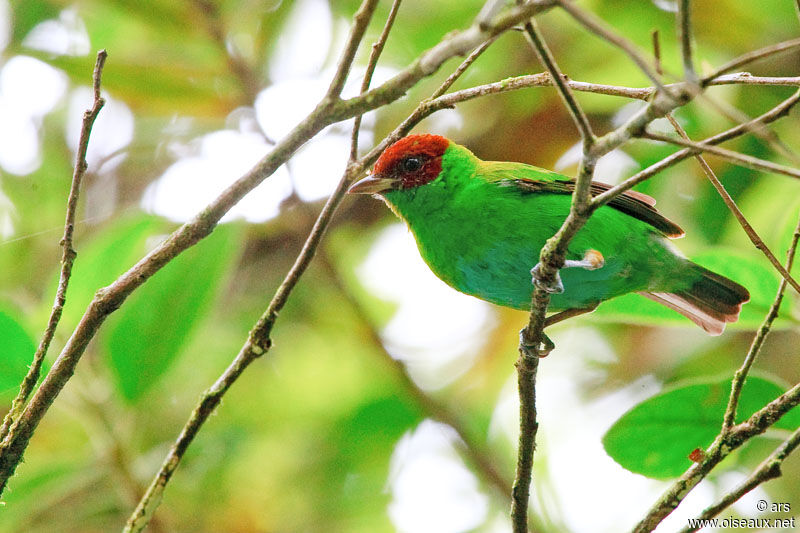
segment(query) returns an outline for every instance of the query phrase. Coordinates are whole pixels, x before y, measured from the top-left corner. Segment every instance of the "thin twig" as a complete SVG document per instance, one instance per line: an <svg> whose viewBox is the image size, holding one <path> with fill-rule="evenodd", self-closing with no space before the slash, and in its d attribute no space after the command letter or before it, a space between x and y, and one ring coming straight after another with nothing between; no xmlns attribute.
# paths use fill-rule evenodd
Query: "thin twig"
<svg viewBox="0 0 800 533"><path fill-rule="evenodd" d="M596 209L667 168L700 152L700 150L686 148L671 155L628 178L610 189L594 197L590 209ZM756 128L775 121L787 115L792 108L800 101L800 89L790 97L763 114L749 122L741 124L701 141L703 145L718 144L742 135Z"/></svg>
<svg viewBox="0 0 800 533"><path fill-rule="evenodd" d="M767 336L771 330L772 325L778 314L785 292L789 278L784 277L781 281L775 298L752 342L747 354L741 366L734 374L729 401L723 419L721 432L724 436L729 433L734 424L741 392L746 378L755 359L759 353ZM785 270L787 273L791 271L800 237L800 218L796 227L787 253Z"/></svg>
<svg viewBox="0 0 800 533"><path fill-rule="evenodd" d="M527 519L535 444L538 428L536 404L536 380L540 354L538 349L543 339L544 317L549 300L549 293L537 287L533 296L529 321L520 336L519 357L516 363L520 406L520 429L516 472L512 495L511 509L512 529L515 533L528 533ZM547 70L565 106L568 110L582 138L583 152L576 188L572 201L572 211L583 209L590 199L589 186L594 167L590 152L595 141L595 137L587 117L572 93L533 18L524 24L526 37L540 60ZM542 273L544 281L553 276L557 270ZM554 267L559 269L562 263Z"/></svg>
<svg viewBox="0 0 800 533"><path fill-rule="evenodd" d="M733 451L754 436L763 433L786 413L800 403L800 383L755 413L746 421L737 425L732 425L742 384L753 361L759 352L777 314L786 288L786 281L783 280L773 303L753 341L741 368L736 372L732 384L732 390L721 431L703 455L703 459L688 469L658 500L634 529L635 533L650 532L679 505L692 489L718 464ZM787 252L787 267L791 268L800 238L800 219Z"/></svg>
<svg viewBox="0 0 800 533"><path fill-rule="evenodd" d="M791 177L800 178L800 170L783 165L778 164L734 151L702 143L698 143L688 140L650 132L645 132L641 137L686 147L692 148L701 152L707 152L724 158L738 165L757 170L785 175Z"/></svg>
<svg viewBox="0 0 800 533"><path fill-rule="evenodd" d="M699 81L695 70L692 56L691 37L691 7L690 0L679 0L677 3L677 16L678 22L677 27L684 72L684 78L690 83L695 84Z"/></svg>
<svg viewBox="0 0 800 533"><path fill-rule="evenodd" d="M800 47L800 38L793 39L767 46L757 50L746 53L724 64L716 69L710 74L703 77L700 83L702 87L708 85L710 81L726 73L739 68L749 63L769 56L798 47Z"/></svg>
<svg viewBox="0 0 800 533"><path fill-rule="evenodd" d="M92 127L105 102L101 95L101 77L107 54L105 50L98 51L93 74L93 100L92 107L84 112L69 195L67 200L66 217L63 236L60 242L62 253L60 278L53 307L45 330L35 353L29 370L20 385L20 389L0 427L0 441L5 439L21 413L26 402L39 378L43 362L60 320L66 300L66 293L77 253L73 248L73 238L77 208L82 180L88 168L86 158Z"/></svg>
<svg viewBox="0 0 800 533"><path fill-rule="evenodd" d="M578 7L573 2L566 0L558 0L558 5L567 12L587 29L596 35L624 51L628 55L647 78L648 77L658 90L668 95L671 94L663 84L660 77L650 65L650 61L644 57L635 45L609 28L607 24L593 15Z"/></svg>
<svg viewBox="0 0 800 533"><path fill-rule="evenodd" d="M445 94L450 88L483 52L493 43L494 43L498 36L494 36L487 40L473 51L459 66L454 72L450 74L435 92L431 95L430 99L435 99Z"/></svg>
<svg viewBox="0 0 800 533"><path fill-rule="evenodd" d="M360 159L349 162L338 185L326 202L295 262L276 291L267 308L250 331L248 338L230 365L210 388L204 393L144 494L125 525L124 533L140 532L146 526L160 503L165 488L181 461L185 452L213 411L219 404L227 391L252 362L269 351L272 345L270 336L279 313L312 260L321 241L347 189L393 140L406 133L416 122L411 123L407 120L402 124L379 145ZM428 115L416 112L411 114L418 121ZM424 102L417 109L425 109ZM371 60L378 61L377 55Z"/></svg>
<svg viewBox="0 0 800 533"><path fill-rule="evenodd" d="M363 0L359 8L353 18L353 23L334 75L326 95L327 100L339 99L352 67L355 56L367 27L371 19L378 2L377 0Z"/></svg>
<svg viewBox="0 0 800 533"><path fill-rule="evenodd" d="M389 34L392 28L402 0L394 0L391 7L382 31L377 41L372 46L370 55L365 73L363 78L360 92L363 95L369 88L375 70L377 66L378 59L382 53ZM356 161L358 154L358 139L363 116L364 115L360 114L355 117L354 122L351 139L350 161Z"/></svg>
<svg viewBox="0 0 800 533"><path fill-rule="evenodd" d="M449 34L410 65L386 82L362 95L345 100L326 98L281 140L274 145L269 153L190 221L180 227L113 283L97 292L50 371L0 446L0 492L5 489L8 480L13 474L37 426L72 375L87 346L109 315L121 306L127 297L170 261L209 235L217 223L241 198L271 175L293 155L303 144L330 124L349 119L397 100L422 79L436 72L445 61L454 56L468 53L486 40L507 30L536 14L552 7L555 0L534 0L523 5L510 8L499 15L492 23L480 27L476 24L464 30ZM369 157L378 156L371 151Z"/></svg>
<svg viewBox="0 0 800 533"><path fill-rule="evenodd" d="M800 444L800 428L798 428L780 445L744 480L733 489L722 497L719 501L703 510L696 520L699 521L712 518L737 501L743 496L762 484L772 479L782 476L781 465L785 460ZM690 533L699 530L699 527L687 527L680 529L680 533Z"/></svg>
<svg viewBox="0 0 800 533"><path fill-rule="evenodd" d="M781 275L783 277L782 284L789 283L800 295L800 285L790 274L791 266L784 267L760 237L744 215L719 179L705 160L700 154L694 154L705 174L716 190L728 208L737 220L748 237L757 249L762 252ZM688 140L689 138L682 126L671 115L667 115L668 119L676 130L683 138Z"/></svg>
<svg viewBox="0 0 800 533"><path fill-rule="evenodd" d="M754 436L762 434L783 416L800 403L800 384L799 383L755 413L746 421L733 427L727 436L719 435L704 453L701 461L693 464L681 477L672 484L651 508L645 516L633 529L634 533L650 533L677 507L694 487L706 477L708 473L730 454Z"/></svg>
<svg viewBox="0 0 800 533"><path fill-rule="evenodd" d="M585 113L576 100L572 92L547 45L542 36L534 18L525 23L524 28L526 37L543 65L547 70L574 122L582 138L590 144L594 141L594 134Z"/></svg>

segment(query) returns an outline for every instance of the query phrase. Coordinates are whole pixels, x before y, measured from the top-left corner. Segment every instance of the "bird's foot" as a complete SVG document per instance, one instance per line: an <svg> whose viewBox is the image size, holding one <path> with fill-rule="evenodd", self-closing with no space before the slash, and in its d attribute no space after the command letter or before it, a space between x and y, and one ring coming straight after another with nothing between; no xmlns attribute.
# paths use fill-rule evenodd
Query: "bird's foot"
<svg viewBox="0 0 800 533"><path fill-rule="evenodd" d="M555 273L555 276L552 281L545 280L541 273L541 263L537 263L530 272L532 277L532 282L536 287L540 288L546 292L552 294L559 294L564 292L564 287L558 272Z"/></svg>
<svg viewBox="0 0 800 533"><path fill-rule="evenodd" d="M558 272L556 272L554 279L550 281L544 279L541 273L541 263L537 263L531 271L532 281L534 285L551 294L559 294L564 292L564 287ZM562 268L583 268L587 270L596 270L604 266L604 256L597 250L590 249L585 252L583 259L579 260L566 260Z"/></svg>
<svg viewBox="0 0 800 533"><path fill-rule="evenodd" d="M543 334L540 342L529 342L526 335L526 328L523 328L520 332L520 347L523 352L525 357L536 357L541 358L545 357L555 348L555 344L553 342L547 335Z"/></svg>

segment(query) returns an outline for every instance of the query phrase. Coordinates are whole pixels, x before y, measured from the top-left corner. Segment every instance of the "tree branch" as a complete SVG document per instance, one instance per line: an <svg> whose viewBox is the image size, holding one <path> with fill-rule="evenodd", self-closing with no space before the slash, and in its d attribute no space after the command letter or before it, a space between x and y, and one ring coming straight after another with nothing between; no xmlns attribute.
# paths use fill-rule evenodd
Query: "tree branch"
<svg viewBox="0 0 800 533"><path fill-rule="evenodd" d="M539 348L544 338L545 316L550 297L548 292L537 286L533 294L529 322L520 334L519 357L516 364L518 379L518 390L520 405L520 430L516 474L513 488L511 508L512 526L514 533L528 533L527 519L535 444L538 427L536 407L536 381L539 357L547 354ZM596 139L587 117L575 98L537 27L534 18L524 24L526 37L536 53L541 63L545 66L576 126L582 138L583 153L570 213L579 213L591 199L589 187L595 164L591 152ZM563 257L560 263L549 265L540 270L541 278L535 279L535 283L552 281L563 263Z"/></svg>
<svg viewBox="0 0 800 533"><path fill-rule="evenodd" d="M677 138L655 133L645 132L641 137L686 147L692 148L700 152L707 152L724 158L738 165L757 170L785 175L791 177L800 178L800 170L778 164L734 151L721 148L715 146L702 143L697 143L690 140Z"/></svg>
<svg viewBox="0 0 800 533"><path fill-rule="evenodd" d="M702 151L689 148L685 148L671 155L630 177L619 184L593 198L591 209L596 209L639 184L665 169ZM800 89L793 95L765 113L746 123L741 124L701 141L703 145L715 145L740 136L788 115L789 111L800 101Z"/></svg>
<svg viewBox="0 0 800 533"><path fill-rule="evenodd" d="M700 164L702 169L709 180L715 188L725 204L737 220L755 247L762 252L781 275L783 278L782 282L790 284L800 295L800 284L790 275L791 265L785 268L775 256L753 228L719 179L705 160L699 153L694 155ZM682 126L669 114L667 117L675 129L683 138L688 140L689 138ZM789 258L789 264L793 259L793 252L790 260Z"/></svg>
<svg viewBox="0 0 800 533"><path fill-rule="evenodd" d="M105 49L98 52L93 74L93 100L92 107L84 112L72 180L67 202L66 217L63 236L60 242L62 249L61 270L54 304L45 330L35 353L29 370L20 385L20 389L0 427L0 441L4 440L11 431L21 413L28 398L39 379L42 365L60 320L66 300L66 293L77 253L73 248L73 236L81 183L88 168L86 158L92 127L105 102L100 93L102 72L107 56Z"/></svg>
<svg viewBox="0 0 800 533"><path fill-rule="evenodd" d="M721 433L724 435L729 433L734 424L740 396L746 378L752 365L760 351L767 336L771 330L772 325L778 314L785 292L789 278L782 278L776 296L764 320L760 326L753 340L746 356L740 368L735 372L728 404L723 419ZM800 235L800 219L799 219L792 238L787 254L785 272L791 272Z"/></svg>
<svg viewBox="0 0 800 533"><path fill-rule="evenodd" d="M737 371L732 382L732 388L721 431L703 455L703 459L688 469L658 500L633 530L636 533L650 532L679 505L692 489L720 462L732 452L754 436L763 433L786 413L800 403L800 383L755 413L746 422L732 426L740 391L747 373L753 361L759 352L777 314L786 288L786 281L783 280L773 303L753 341L741 368ZM790 269L800 237L800 219L787 254L787 265Z"/></svg>
<svg viewBox="0 0 800 533"><path fill-rule="evenodd" d="M438 44L423 54L411 65L380 86L360 96L343 101L326 98L260 161L212 202L191 221L183 225L112 284L98 291L69 340L41 385L23 411L16 425L0 445L0 493L5 487L8 480L13 474L38 424L73 373L88 344L110 313L119 308L130 294L144 283L167 263L211 233L218 222L240 199L280 167L307 141L328 125L350 118L389 103L404 95L406 91L421 79L432 74L447 60L456 55L465 54L486 40L507 30L527 18L552 6L555 0L539 0L508 9L490 24L480 27L476 24L465 30L449 34ZM352 52L352 39L339 66L352 63L346 58ZM340 71L331 84L335 90L345 77ZM255 349L263 351L264 347L255 345Z"/></svg>
<svg viewBox="0 0 800 533"><path fill-rule="evenodd" d="M698 521L712 518L737 501L743 496L766 481L782 476L781 466L784 461L800 444L800 428L798 428L756 468L754 472L717 502L703 510L701 514L697 517ZM699 527L687 527L680 529L680 533L687 533L697 531Z"/></svg>
<svg viewBox="0 0 800 533"><path fill-rule="evenodd" d="M152 518L160 502L167 484L180 463L186 450L227 391L253 361L268 352L272 345L270 336L279 313L287 301L294 288L310 264L335 212L342 200L347 189L377 158L386 147L408 131L414 124L435 110L426 111L424 102L415 112L376 147L360 159L355 161L351 160L335 190L327 200L295 262L276 291L267 308L250 331L247 340L231 364L208 390L203 393L200 400L135 509L127 521L124 533L140 532ZM478 54L473 54L464 61L471 63ZM378 54L371 57L371 62L377 62ZM494 473L495 482L500 479L499 474ZM461 67L458 72L463 73L465 69ZM452 75L445 83L451 82ZM368 65L367 72L371 70Z"/></svg>
<svg viewBox="0 0 800 533"><path fill-rule="evenodd" d="M567 0L558 0L558 5L568 13L588 30L613 45L619 48L628 55L631 59L639 68L652 82L658 90L668 95L671 94L663 84L659 75L651 66L649 60L642 55L635 45L608 27L606 23L593 15L578 7L573 3Z"/></svg>
<svg viewBox="0 0 800 533"><path fill-rule="evenodd" d="M697 84L699 78L698 77L694 67L694 63L692 58L691 35L691 7L690 0L679 0L677 3L678 10L677 14L678 22L677 26L684 72L684 78L692 84Z"/></svg>
<svg viewBox="0 0 800 533"><path fill-rule="evenodd" d="M742 55L724 64L708 75L702 78L701 82L701 86L706 86L712 80L726 73L741 67L751 62L785 51L798 47L800 47L800 38L796 38L771 45L765 47Z"/></svg>

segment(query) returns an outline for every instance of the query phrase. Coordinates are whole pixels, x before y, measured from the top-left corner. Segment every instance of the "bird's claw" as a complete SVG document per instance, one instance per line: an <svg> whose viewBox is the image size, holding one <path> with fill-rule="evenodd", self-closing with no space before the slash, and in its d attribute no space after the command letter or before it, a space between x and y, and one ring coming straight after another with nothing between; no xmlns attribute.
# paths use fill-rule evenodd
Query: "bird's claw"
<svg viewBox="0 0 800 533"><path fill-rule="evenodd" d="M537 263L530 272L532 277L532 283L537 287L551 294L562 294L565 290L558 271L552 280L545 280L541 272L541 263ZM597 250L590 249L585 252L583 259L579 260L566 260L562 268L582 268L588 270L596 270L604 266L604 256Z"/></svg>
<svg viewBox="0 0 800 533"><path fill-rule="evenodd" d="M544 279L541 273L541 263L537 263L530 272L532 277L532 284L550 294L559 294L564 292L564 287L558 272L555 273L555 276L551 282Z"/></svg>
<svg viewBox="0 0 800 533"><path fill-rule="evenodd" d="M526 330L524 327L520 332L520 349L522 350L525 357L535 357L542 358L547 356L555 347L555 345L549 337L543 333L541 341L537 342L529 342L526 335Z"/></svg>

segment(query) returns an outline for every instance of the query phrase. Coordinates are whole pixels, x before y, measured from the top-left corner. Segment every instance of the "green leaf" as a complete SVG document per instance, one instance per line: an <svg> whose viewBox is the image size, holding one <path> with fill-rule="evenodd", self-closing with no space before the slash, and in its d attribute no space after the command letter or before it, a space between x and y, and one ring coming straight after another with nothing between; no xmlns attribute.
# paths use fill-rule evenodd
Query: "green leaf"
<svg viewBox="0 0 800 533"><path fill-rule="evenodd" d="M36 348L34 342L22 326L9 314L0 309L0 400L4 404L13 399L19 388L20 383L27 372Z"/></svg>
<svg viewBox="0 0 800 533"><path fill-rule="evenodd" d="M239 227L229 224L217 228L213 234L169 263L131 296L118 312L110 318L103 344L110 355L109 363L123 398L132 402L140 398L171 365L195 327L210 308L217 290L229 269L234 265L239 245Z"/></svg>
<svg viewBox="0 0 800 533"><path fill-rule="evenodd" d="M11 2L13 22L12 27L11 43L20 43L35 26L45 20L58 17L59 12L59 8L50 2L41 0L27 0L23 2Z"/></svg>
<svg viewBox="0 0 800 533"><path fill-rule="evenodd" d="M705 449L719 432L729 396L731 379L726 379L679 385L639 403L614 423L603 438L603 444L607 453L618 463L627 470L653 478L672 478L680 475L692 464L687 456L696 448ZM741 393L736 422L740 422L787 390L775 382L761 377L749 376ZM772 427L792 430L800 426L800 409L792 409Z"/></svg>

